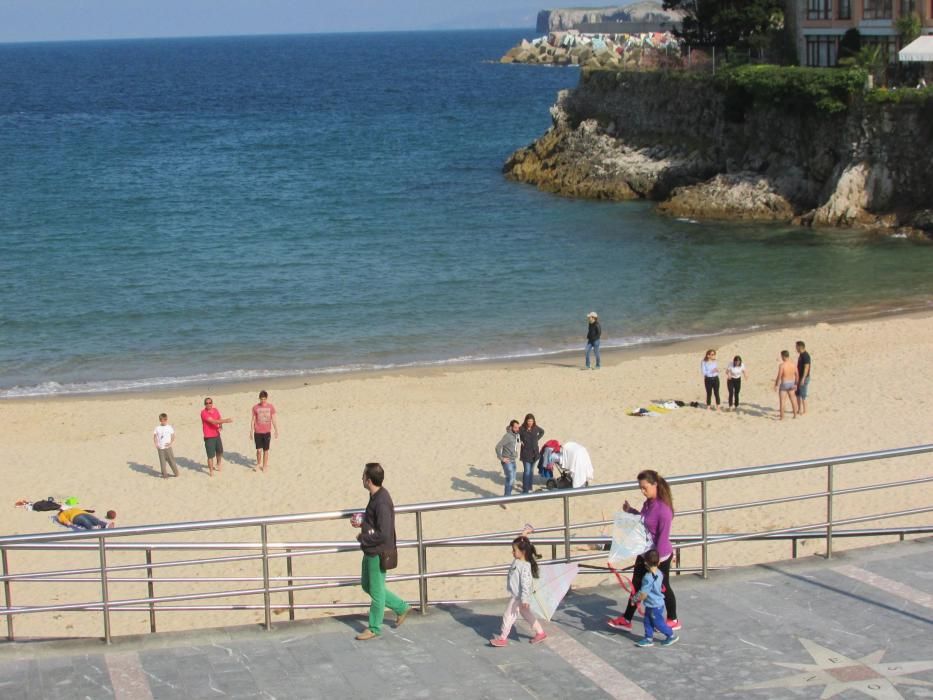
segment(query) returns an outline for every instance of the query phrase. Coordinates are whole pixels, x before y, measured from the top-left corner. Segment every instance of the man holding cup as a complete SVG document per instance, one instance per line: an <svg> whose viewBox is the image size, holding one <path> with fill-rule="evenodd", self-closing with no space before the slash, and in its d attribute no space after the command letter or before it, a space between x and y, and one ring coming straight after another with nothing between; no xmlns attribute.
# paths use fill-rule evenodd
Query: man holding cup
<svg viewBox="0 0 933 700"><path fill-rule="evenodd" d="M378 463L366 463L362 476L363 485L370 495L365 512L351 516L351 526L362 529L357 538L363 553L361 580L362 589L371 597L371 603L367 629L355 636L358 641L366 641L379 637L386 607L396 613L396 628L402 625L411 609L407 603L385 587L386 569L394 567L397 561L396 540L394 520L394 505L388 491L382 486L384 479L384 468Z"/></svg>

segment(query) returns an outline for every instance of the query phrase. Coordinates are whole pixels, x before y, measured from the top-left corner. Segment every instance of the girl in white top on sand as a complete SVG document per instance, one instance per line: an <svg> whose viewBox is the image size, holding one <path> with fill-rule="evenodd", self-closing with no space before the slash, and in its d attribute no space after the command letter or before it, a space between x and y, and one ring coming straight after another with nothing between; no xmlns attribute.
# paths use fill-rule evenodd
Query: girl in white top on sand
<svg viewBox="0 0 933 700"><path fill-rule="evenodd" d="M728 404L730 408L738 409L739 403L739 395L741 388L741 383L743 378L747 378L747 372L742 360L741 356L737 355L733 358L732 364L726 368L728 396Z"/></svg>
<svg viewBox="0 0 933 700"><path fill-rule="evenodd" d="M708 409L711 410L711 395L715 393L716 409L720 411L720 397L719 393L720 383L718 364L716 358L716 350L710 348L706 353L704 359L701 363L701 372L703 376L706 395L706 404Z"/></svg>
<svg viewBox="0 0 933 700"><path fill-rule="evenodd" d="M508 573L507 588L510 598L503 616L500 635L490 639L490 645L496 647L504 647L508 645L508 637L519 613L532 628L534 635L530 641L531 645L542 642L548 637L530 607L533 584L532 578L538 578L537 552L527 536L523 534L513 540L512 546L513 560Z"/></svg>

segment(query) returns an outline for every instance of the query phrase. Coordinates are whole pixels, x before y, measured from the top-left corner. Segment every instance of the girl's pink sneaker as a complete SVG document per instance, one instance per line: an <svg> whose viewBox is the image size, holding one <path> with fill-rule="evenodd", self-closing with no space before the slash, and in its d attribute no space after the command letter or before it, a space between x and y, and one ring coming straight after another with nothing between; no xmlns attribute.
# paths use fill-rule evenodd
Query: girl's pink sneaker
<svg viewBox="0 0 933 700"><path fill-rule="evenodd" d="M494 637L490 639L490 645L494 647L505 647L508 645L508 641L500 637Z"/></svg>
<svg viewBox="0 0 933 700"><path fill-rule="evenodd" d="M547 639L548 636L547 633L542 630L542 631L534 636L530 641L531 644L537 644L542 642Z"/></svg>

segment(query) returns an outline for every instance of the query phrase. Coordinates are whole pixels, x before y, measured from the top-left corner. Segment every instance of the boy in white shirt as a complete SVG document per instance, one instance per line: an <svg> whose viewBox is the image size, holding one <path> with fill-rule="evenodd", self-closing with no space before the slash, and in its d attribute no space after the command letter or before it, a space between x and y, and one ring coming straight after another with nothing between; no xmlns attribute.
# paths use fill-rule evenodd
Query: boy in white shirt
<svg viewBox="0 0 933 700"><path fill-rule="evenodd" d="M168 415L162 412L159 416L159 425L154 429L153 436L153 441L158 453L162 478L168 478L166 467L166 462L170 466L175 477L179 475L172 448L175 440L175 432L172 426L168 424Z"/></svg>

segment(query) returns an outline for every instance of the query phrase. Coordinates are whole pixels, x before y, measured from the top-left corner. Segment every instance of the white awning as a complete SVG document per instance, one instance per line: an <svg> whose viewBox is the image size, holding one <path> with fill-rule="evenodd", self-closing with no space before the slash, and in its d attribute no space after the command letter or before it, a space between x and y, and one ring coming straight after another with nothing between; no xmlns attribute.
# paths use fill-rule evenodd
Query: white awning
<svg viewBox="0 0 933 700"><path fill-rule="evenodd" d="M925 35L918 38L899 51L898 57L901 62L933 62L933 35Z"/></svg>

